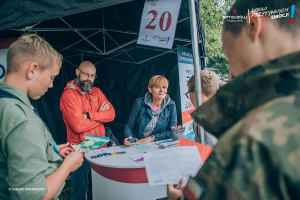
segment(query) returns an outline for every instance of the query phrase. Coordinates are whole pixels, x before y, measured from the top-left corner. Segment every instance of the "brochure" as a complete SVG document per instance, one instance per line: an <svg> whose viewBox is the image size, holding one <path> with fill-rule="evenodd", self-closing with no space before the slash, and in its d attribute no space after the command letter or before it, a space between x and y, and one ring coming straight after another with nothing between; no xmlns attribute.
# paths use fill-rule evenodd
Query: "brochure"
<svg viewBox="0 0 300 200"><path fill-rule="evenodd" d="M76 145L72 145L73 149L76 151L82 150L82 152L85 152L100 148L110 141L110 138L108 137L99 136L95 135L86 135L85 137L85 141L82 142Z"/></svg>

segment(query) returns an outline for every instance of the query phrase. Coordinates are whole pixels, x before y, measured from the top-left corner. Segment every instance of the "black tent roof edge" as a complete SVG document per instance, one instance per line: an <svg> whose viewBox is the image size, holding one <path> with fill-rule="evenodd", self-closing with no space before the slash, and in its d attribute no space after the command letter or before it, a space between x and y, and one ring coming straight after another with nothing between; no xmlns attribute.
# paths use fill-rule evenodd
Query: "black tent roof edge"
<svg viewBox="0 0 300 200"><path fill-rule="evenodd" d="M135 0L99 0L102 2L91 4L87 3L85 7L79 7L75 9L70 9L70 11L64 9L60 12L56 14L51 13L53 14L51 16L47 15L41 15L41 14L36 17L25 20L22 18L18 20L12 20L15 22L11 23L6 24L8 25L1 26L1 19L0 22L0 31L9 29L17 27L24 26L31 24L37 23L43 21L54 19L67 16L84 12L97 9L111 6L123 3L129 2ZM7 4L11 1L6 1L2 4L8 3ZM4 11L2 10L0 5L0 12Z"/></svg>

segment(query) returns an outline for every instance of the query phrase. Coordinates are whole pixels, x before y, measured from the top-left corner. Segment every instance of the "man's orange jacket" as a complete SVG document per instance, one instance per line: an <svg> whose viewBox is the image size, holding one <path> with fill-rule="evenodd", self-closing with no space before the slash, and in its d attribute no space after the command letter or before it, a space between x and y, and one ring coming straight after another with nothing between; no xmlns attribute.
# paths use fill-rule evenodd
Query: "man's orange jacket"
<svg viewBox="0 0 300 200"><path fill-rule="evenodd" d="M111 103L107 100L105 96L99 88L94 87L91 91L87 93L82 91L77 84L76 79L67 83L63 93L60 100L60 108L62 112L63 119L66 125L67 131L67 141L73 144L78 144L85 140L84 135L94 135L105 136L105 131L103 123L109 122L114 120L115 116L115 111ZM99 109L103 102L107 103L110 107L110 109L106 111L99 112ZM88 112L91 119L85 119L84 114Z"/></svg>

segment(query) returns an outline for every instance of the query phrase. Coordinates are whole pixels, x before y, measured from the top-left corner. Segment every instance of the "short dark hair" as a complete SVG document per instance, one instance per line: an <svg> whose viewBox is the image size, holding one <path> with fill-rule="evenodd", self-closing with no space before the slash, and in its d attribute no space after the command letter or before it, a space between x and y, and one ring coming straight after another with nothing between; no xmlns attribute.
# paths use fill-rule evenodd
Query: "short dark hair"
<svg viewBox="0 0 300 200"><path fill-rule="evenodd" d="M45 69L53 67L57 65L61 66L62 62L62 55L57 52L50 44L41 37L36 34L24 34L14 42L10 46L8 50L7 57L7 73L16 72L18 71L21 65L25 62L29 61L33 62L37 62L41 71L44 71Z"/></svg>
<svg viewBox="0 0 300 200"><path fill-rule="evenodd" d="M300 28L300 0L236 0L234 4L229 11L226 16L234 16L233 12L236 11L236 15L247 16L249 11L256 8L267 8L266 12L267 11L271 11L280 9L285 8L289 8L288 12L290 13L289 17L286 17L274 19L277 23L279 27L284 29L290 32L294 35L297 33ZM229 17L224 19L223 27L224 31L229 31L235 36L239 35L242 29L246 22L246 19L242 19L241 22L230 22ZM295 22L290 24L291 16L291 5L295 5L294 15L293 19Z"/></svg>

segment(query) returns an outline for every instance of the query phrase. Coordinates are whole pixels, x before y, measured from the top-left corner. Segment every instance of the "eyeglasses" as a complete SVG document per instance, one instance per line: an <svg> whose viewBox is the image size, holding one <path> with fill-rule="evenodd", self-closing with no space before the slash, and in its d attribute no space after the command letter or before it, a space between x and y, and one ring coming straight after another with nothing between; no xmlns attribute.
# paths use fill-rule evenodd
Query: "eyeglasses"
<svg viewBox="0 0 300 200"><path fill-rule="evenodd" d="M190 97L189 93L193 92L195 90L193 89L192 89L186 93L185 94L188 99L190 99Z"/></svg>
<svg viewBox="0 0 300 200"><path fill-rule="evenodd" d="M88 78L91 77L92 79L96 79L98 77L94 74L90 75L89 73L85 73L83 72L78 68L77 68L84 76Z"/></svg>

